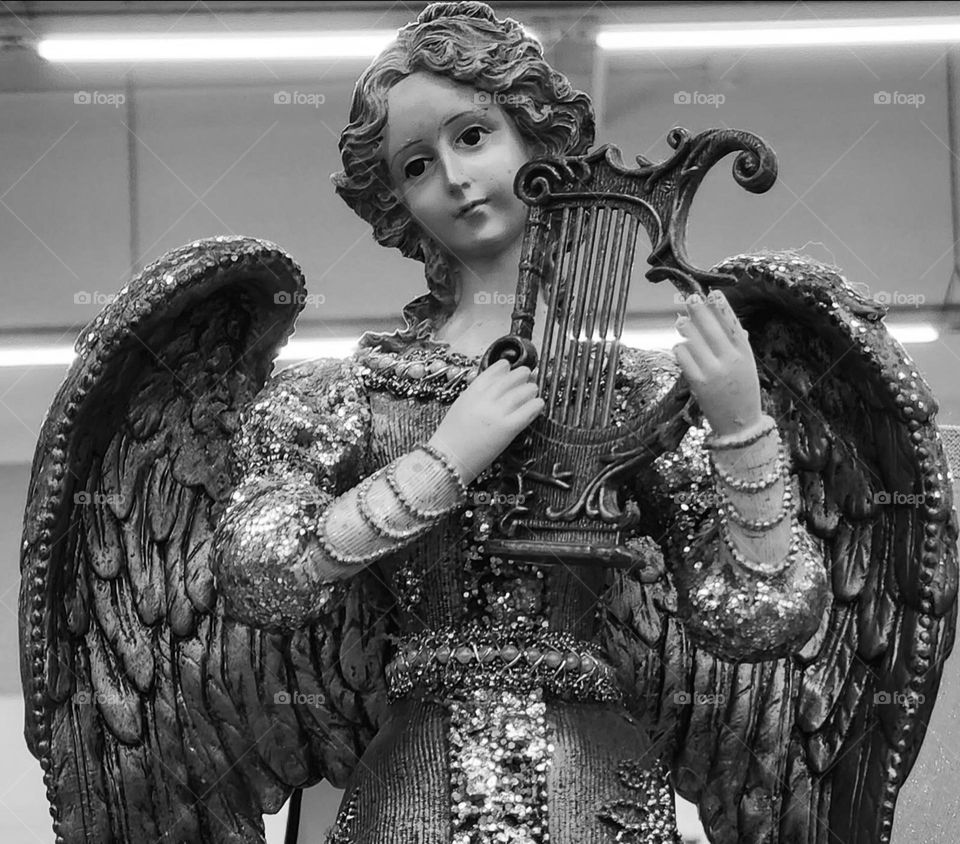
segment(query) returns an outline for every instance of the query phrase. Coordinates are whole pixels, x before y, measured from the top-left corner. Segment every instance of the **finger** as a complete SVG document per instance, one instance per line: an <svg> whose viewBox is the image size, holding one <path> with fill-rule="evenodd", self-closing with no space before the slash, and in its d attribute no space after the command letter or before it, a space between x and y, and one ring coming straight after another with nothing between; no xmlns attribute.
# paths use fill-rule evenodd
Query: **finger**
<svg viewBox="0 0 960 844"><path fill-rule="evenodd" d="M483 370L483 374L491 372L504 372L508 370L509 366L509 362L505 358L500 358Z"/></svg>
<svg viewBox="0 0 960 844"><path fill-rule="evenodd" d="M498 396L520 384L529 383L531 371L529 367L525 366L520 366L514 369L501 373L496 380L494 388Z"/></svg>
<svg viewBox="0 0 960 844"><path fill-rule="evenodd" d="M715 289L710 292L707 297L707 306L712 308L720 325L735 344L740 347L744 341L745 330L735 312L722 291Z"/></svg>
<svg viewBox="0 0 960 844"><path fill-rule="evenodd" d="M535 383L526 382L522 385L506 392L500 399L503 404L506 413L510 413L533 398L537 396L538 388Z"/></svg>
<svg viewBox="0 0 960 844"><path fill-rule="evenodd" d="M699 294L692 294L687 300L685 304L691 320L696 326L710 350L718 357L722 357L730 350L731 344L730 338L718 321L714 308L708 306Z"/></svg>
<svg viewBox="0 0 960 844"><path fill-rule="evenodd" d="M699 369L704 373L713 370L719 361L707 344L698 327L687 317L681 316L677 318L676 329L686 341L685 346Z"/></svg>
<svg viewBox="0 0 960 844"><path fill-rule="evenodd" d="M509 363L504 359L499 359L479 373L475 381L480 381L484 386L487 382L494 383L508 371Z"/></svg>
<svg viewBox="0 0 960 844"><path fill-rule="evenodd" d="M541 398L537 397L526 403L505 417L505 423L511 426L516 426L522 429L527 427L539 416L543 413L546 405L545 401Z"/></svg>
<svg viewBox="0 0 960 844"><path fill-rule="evenodd" d="M680 343L673 347L674 354L682 370L688 381L693 382L700 382L704 380L703 372L690 352L687 343Z"/></svg>

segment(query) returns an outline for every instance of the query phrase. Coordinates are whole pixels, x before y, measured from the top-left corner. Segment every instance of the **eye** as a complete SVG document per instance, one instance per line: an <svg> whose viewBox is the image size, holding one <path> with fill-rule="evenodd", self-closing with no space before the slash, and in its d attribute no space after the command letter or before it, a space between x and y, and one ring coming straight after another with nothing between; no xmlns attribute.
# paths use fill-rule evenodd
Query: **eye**
<svg viewBox="0 0 960 844"><path fill-rule="evenodd" d="M459 140L463 141L468 146L475 146L481 142L484 135L490 134L489 130L479 125L475 125L468 128L459 136Z"/></svg>
<svg viewBox="0 0 960 844"><path fill-rule="evenodd" d="M405 178L417 178L425 172L426 163L426 159L422 158L417 158L411 160L404 165L403 174Z"/></svg>

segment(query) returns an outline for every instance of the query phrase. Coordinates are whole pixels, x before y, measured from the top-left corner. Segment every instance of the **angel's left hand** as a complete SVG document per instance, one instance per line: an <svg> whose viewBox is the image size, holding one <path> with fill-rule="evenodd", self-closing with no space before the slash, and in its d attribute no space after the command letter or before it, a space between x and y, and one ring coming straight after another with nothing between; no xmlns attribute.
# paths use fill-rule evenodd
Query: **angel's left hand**
<svg viewBox="0 0 960 844"><path fill-rule="evenodd" d="M684 341L674 346L674 353L696 399L714 434L719 437L736 436L754 428L761 423L760 387L754 355L745 330L721 291L712 289L705 301L696 293L685 301L687 316L679 315L676 326Z"/></svg>

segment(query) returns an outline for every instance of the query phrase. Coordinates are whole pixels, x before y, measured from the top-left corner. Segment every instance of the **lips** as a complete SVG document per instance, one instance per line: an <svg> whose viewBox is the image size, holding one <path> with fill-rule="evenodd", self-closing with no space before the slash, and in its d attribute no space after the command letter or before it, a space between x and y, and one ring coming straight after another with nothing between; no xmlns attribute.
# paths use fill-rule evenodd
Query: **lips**
<svg viewBox="0 0 960 844"><path fill-rule="evenodd" d="M477 199L461 207L456 215L457 218L464 216L475 208L487 203L487 199Z"/></svg>

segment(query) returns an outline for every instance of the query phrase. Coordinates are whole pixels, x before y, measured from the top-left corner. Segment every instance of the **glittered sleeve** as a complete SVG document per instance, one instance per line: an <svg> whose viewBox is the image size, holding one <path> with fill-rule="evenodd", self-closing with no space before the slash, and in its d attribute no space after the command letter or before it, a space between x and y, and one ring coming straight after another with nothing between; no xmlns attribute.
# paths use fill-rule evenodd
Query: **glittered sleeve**
<svg viewBox="0 0 960 844"><path fill-rule="evenodd" d="M242 414L234 442L234 490L215 531L213 560L219 589L224 596L228 614L257 627L297 627L319 614L335 596L338 586L330 580L316 536L317 518L339 492L356 484L361 474L370 431L369 406L358 380L343 362L326 360L289 368L275 375Z"/></svg>
<svg viewBox="0 0 960 844"><path fill-rule="evenodd" d="M692 640L717 656L732 661L753 661L771 659L797 652L817 630L830 599L825 565L819 544L800 524L794 524L792 553L781 560L762 561L757 567L741 565L721 537L719 507L721 500L716 489L704 442L707 432L704 425L691 426L676 452L666 454L655 460L652 488L642 492L648 508L654 510L656 527L650 530L663 547L669 575L676 589L678 614Z"/></svg>
<svg viewBox="0 0 960 844"><path fill-rule="evenodd" d="M789 559L765 561L770 571L745 567L736 561L720 535L719 499L704 445L705 427L692 426L675 452L663 455L655 461L653 488L646 491L644 498L656 514L653 532L663 548L666 565L676 590L678 614L690 638L712 653L727 660L748 662L785 656L798 651L817 630L830 601L826 570L819 543L799 524L794 533L798 544Z"/></svg>
<svg viewBox="0 0 960 844"><path fill-rule="evenodd" d="M372 472L369 466L371 411L358 364L352 359L313 362L279 372L244 411L234 440L235 486L216 527L213 561L217 582L229 615L255 627L292 630L310 624L341 595L345 581L370 564L404 547L464 501L462 482L438 458L419 447Z"/></svg>

